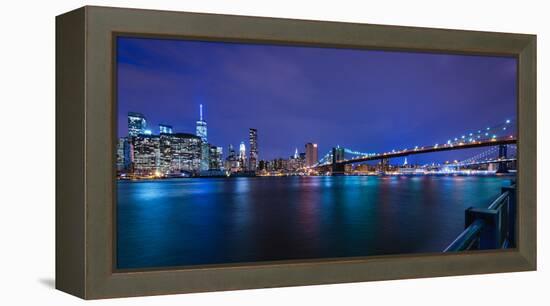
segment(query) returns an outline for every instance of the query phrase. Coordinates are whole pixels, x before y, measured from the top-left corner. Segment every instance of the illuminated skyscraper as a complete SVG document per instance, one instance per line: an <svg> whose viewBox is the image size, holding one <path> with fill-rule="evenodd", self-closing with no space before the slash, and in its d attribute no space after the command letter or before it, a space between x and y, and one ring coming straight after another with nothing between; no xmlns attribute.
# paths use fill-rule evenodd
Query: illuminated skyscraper
<svg viewBox="0 0 550 306"><path fill-rule="evenodd" d="M200 104L200 120L196 122L196 136L198 136L204 142L202 143L207 143L207 122L203 120L203 106L204 105Z"/></svg>
<svg viewBox="0 0 550 306"><path fill-rule="evenodd" d="M140 134L144 134L145 133L146 125L146 120L144 115L139 113L129 112L128 115L128 135L132 137L134 137Z"/></svg>
<svg viewBox="0 0 550 306"><path fill-rule="evenodd" d="M236 155L233 145L230 144L228 148L228 157L236 157Z"/></svg>
<svg viewBox="0 0 550 306"><path fill-rule="evenodd" d="M233 145L229 145L228 151L228 155L226 159L225 168L230 171L233 172L238 172L239 170L239 159L234 149Z"/></svg>
<svg viewBox="0 0 550 306"><path fill-rule="evenodd" d="M117 172L127 172L130 170L132 161L132 148L131 143L128 137L119 138L117 146Z"/></svg>
<svg viewBox="0 0 550 306"><path fill-rule="evenodd" d="M221 147L210 145L209 149L210 151L210 161L209 170L222 170L223 166L222 160L223 156L223 151L222 147Z"/></svg>
<svg viewBox="0 0 550 306"><path fill-rule="evenodd" d="M257 167L258 159L258 151L257 134L257 130L250 127L249 132L250 153L249 162L249 166L248 170L252 171L256 171Z"/></svg>
<svg viewBox="0 0 550 306"><path fill-rule="evenodd" d="M240 163L241 170L246 170L246 149L245 145L243 141L241 141L239 148L239 165Z"/></svg>
<svg viewBox="0 0 550 306"><path fill-rule="evenodd" d="M244 142L241 142L239 148L239 157L242 159L246 159L246 148Z"/></svg>
<svg viewBox="0 0 550 306"><path fill-rule="evenodd" d="M191 172L195 173L200 170L201 160L202 141L195 135L184 133L177 133L173 134L167 133L160 135L160 160L161 169L164 174L176 174L186 172Z"/></svg>
<svg viewBox="0 0 550 306"><path fill-rule="evenodd" d="M305 161L306 166L310 167L314 165L318 162L318 148L317 144L307 143L305 147L306 154Z"/></svg>
<svg viewBox="0 0 550 306"><path fill-rule="evenodd" d="M173 129L171 125L161 124L159 124L159 134L171 134L173 133Z"/></svg>
<svg viewBox="0 0 550 306"><path fill-rule="evenodd" d="M203 120L203 106L204 105L200 104L200 119L196 123L196 136L200 138L202 142L201 149L201 165L200 169L204 171L208 171L210 164L210 159L209 157L210 153L210 149L209 145L207 141L207 124L205 120Z"/></svg>
<svg viewBox="0 0 550 306"><path fill-rule="evenodd" d="M133 159L134 161L134 172L139 175L153 175L159 170L160 162L159 136L151 135L140 134L134 137L134 149L133 151L134 155Z"/></svg>

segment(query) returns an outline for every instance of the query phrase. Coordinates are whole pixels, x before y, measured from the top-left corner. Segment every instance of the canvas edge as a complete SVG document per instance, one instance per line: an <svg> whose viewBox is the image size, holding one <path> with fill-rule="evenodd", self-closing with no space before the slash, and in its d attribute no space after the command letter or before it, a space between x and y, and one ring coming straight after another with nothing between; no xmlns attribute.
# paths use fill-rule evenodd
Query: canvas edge
<svg viewBox="0 0 550 306"><path fill-rule="evenodd" d="M86 267L85 258L86 251L85 242L85 168L84 164L85 140L84 134L85 102L85 9L81 8L56 17L55 21L56 27L56 96L55 101L56 129L55 220L55 288L84 299L86 295L85 271Z"/></svg>
<svg viewBox="0 0 550 306"><path fill-rule="evenodd" d="M532 35L527 43L519 54L518 89L518 122L519 126L518 149L519 170L518 175L518 238L518 248L521 254L528 262L530 270L536 270L537 266L537 122L536 103L537 74L536 63L537 61L536 36Z"/></svg>

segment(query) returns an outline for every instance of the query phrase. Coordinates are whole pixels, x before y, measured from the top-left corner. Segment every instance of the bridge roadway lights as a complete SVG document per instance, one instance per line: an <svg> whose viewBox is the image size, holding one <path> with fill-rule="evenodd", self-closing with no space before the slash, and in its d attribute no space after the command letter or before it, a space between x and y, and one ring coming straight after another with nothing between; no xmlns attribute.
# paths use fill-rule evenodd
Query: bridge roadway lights
<svg viewBox="0 0 550 306"><path fill-rule="evenodd" d="M503 174L508 172L507 162L499 162L498 165L496 173ZM499 145L499 153L498 158L501 159L507 159L507 145Z"/></svg>

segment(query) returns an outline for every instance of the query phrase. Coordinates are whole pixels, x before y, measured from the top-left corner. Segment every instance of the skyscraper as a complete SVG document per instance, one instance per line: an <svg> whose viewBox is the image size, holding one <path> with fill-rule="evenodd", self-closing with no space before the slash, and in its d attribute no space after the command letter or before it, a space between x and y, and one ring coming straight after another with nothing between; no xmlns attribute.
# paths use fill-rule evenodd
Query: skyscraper
<svg viewBox="0 0 550 306"><path fill-rule="evenodd" d="M310 167L314 165L318 162L318 148L317 144L309 143L308 142L305 146L306 156L305 160L306 159L305 163L307 167Z"/></svg>
<svg viewBox="0 0 550 306"><path fill-rule="evenodd" d="M200 117L199 121L196 122L196 136L200 137L203 142L203 143L207 143L207 122L203 120L203 106L204 105L200 104Z"/></svg>
<svg viewBox="0 0 550 306"><path fill-rule="evenodd" d="M132 161L131 157L132 153L132 149L131 144L128 137L122 137L118 139L117 148L117 172L127 172L130 170Z"/></svg>
<svg viewBox="0 0 550 306"><path fill-rule="evenodd" d="M230 171L233 172L238 172L239 170L239 159L234 149L233 145L229 145L228 150L228 157L227 155L226 161L225 168Z"/></svg>
<svg viewBox="0 0 550 306"><path fill-rule="evenodd" d="M202 141L195 135L184 133L177 133L173 134L167 133L160 135L160 155L162 172L166 174L176 174L184 172L191 172L195 173L200 170L201 160Z"/></svg>
<svg viewBox="0 0 550 306"><path fill-rule="evenodd" d="M144 134L146 127L146 120L144 115L139 113L132 112L128 112L128 135L132 137L134 137L140 134Z"/></svg>
<svg viewBox="0 0 550 306"><path fill-rule="evenodd" d="M208 171L210 164L210 159L209 157L210 153L210 149L209 145L207 141L207 124L205 120L203 120L203 106L204 105L200 104L200 116L199 121L196 122L196 135L200 138L202 142L201 149L201 165L200 169L203 171Z"/></svg>
<svg viewBox="0 0 550 306"><path fill-rule="evenodd" d="M172 134L173 132L173 127L170 125L163 124L159 124L159 134Z"/></svg>
<svg viewBox="0 0 550 306"><path fill-rule="evenodd" d="M247 168L251 171L256 171L257 167L258 159L258 151L257 134L257 130L250 127L249 132L250 153L249 162L249 168Z"/></svg>
<svg viewBox="0 0 550 306"><path fill-rule="evenodd" d="M246 159L246 147L243 141L242 140L239 146L239 157L242 159Z"/></svg>
<svg viewBox="0 0 550 306"><path fill-rule="evenodd" d="M133 156L134 164L134 170L136 174L141 175L150 175L154 174L159 170L160 162L159 136L151 135L140 134L134 137L134 158Z"/></svg>
<svg viewBox="0 0 550 306"><path fill-rule="evenodd" d="M218 170L216 171L222 170L223 166L222 160L223 156L223 151L222 147L221 147L210 145L209 149L210 151L210 161L209 170Z"/></svg>
<svg viewBox="0 0 550 306"><path fill-rule="evenodd" d="M246 149L245 145L243 141L242 140L239 146L239 160L240 166L242 170L246 170Z"/></svg>

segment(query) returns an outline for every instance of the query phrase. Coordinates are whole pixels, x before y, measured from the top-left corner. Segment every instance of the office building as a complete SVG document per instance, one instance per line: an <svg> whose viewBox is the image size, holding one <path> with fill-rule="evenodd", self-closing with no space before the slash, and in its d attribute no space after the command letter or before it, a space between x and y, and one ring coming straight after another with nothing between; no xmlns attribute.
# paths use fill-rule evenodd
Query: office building
<svg viewBox="0 0 550 306"><path fill-rule="evenodd" d="M203 117L203 106L204 105L200 104L200 114L199 119L196 123L196 136L200 138L202 142L201 147L201 158L200 171L207 171L210 165L210 161L209 156L210 150L207 139L207 124Z"/></svg>
<svg viewBox="0 0 550 306"><path fill-rule="evenodd" d="M130 137L134 137L145 133L146 127L146 119L144 115L139 113L132 112L128 112L128 134Z"/></svg>
<svg viewBox="0 0 550 306"><path fill-rule="evenodd" d="M203 106L204 105L200 104L200 114L199 119L196 123L196 136L197 136L201 139L203 143L207 143L207 123L203 118Z"/></svg>
<svg viewBox="0 0 550 306"><path fill-rule="evenodd" d="M268 161L262 160L261 159L258 163L258 170L263 171L264 171L268 170Z"/></svg>
<svg viewBox="0 0 550 306"><path fill-rule="evenodd" d="M257 167L258 159L258 151L257 134L257 130L250 127L249 132L249 138L250 150L249 163L248 170L251 171L256 171Z"/></svg>
<svg viewBox="0 0 550 306"><path fill-rule="evenodd" d="M170 125L163 124L159 124L159 134L172 134L173 132L173 127Z"/></svg>
<svg viewBox="0 0 550 306"><path fill-rule="evenodd" d="M209 165L209 170L214 170L218 171L223 169L223 148L221 147L210 145L209 150L209 160L210 164Z"/></svg>
<svg viewBox="0 0 550 306"><path fill-rule="evenodd" d="M230 171L231 172L237 172L240 170L239 167L239 158L236 153L234 148L233 145L229 145L228 149L228 153L227 157L225 161L225 169Z"/></svg>
<svg viewBox="0 0 550 306"><path fill-rule="evenodd" d="M155 135L149 135L139 134L133 138L133 157L134 173L138 175L142 175L144 176L157 174L160 168L160 157L159 136Z"/></svg>
<svg viewBox="0 0 550 306"><path fill-rule="evenodd" d="M122 137L118 139L117 148L117 172L122 173L131 172L132 156L132 146L128 137Z"/></svg>
<svg viewBox="0 0 550 306"><path fill-rule="evenodd" d="M318 148L317 144L311 143L307 143L305 146L305 153L306 155L305 160L305 164L308 168L309 167L313 166L318 163Z"/></svg>
<svg viewBox="0 0 550 306"><path fill-rule="evenodd" d="M187 172L192 174L196 174L200 170L202 157L202 141L198 136L185 133L175 133L171 134L160 134L160 148L161 170L163 174L179 174Z"/></svg>
<svg viewBox="0 0 550 306"><path fill-rule="evenodd" d="M273 171L286 171L288 168L289 164L289 160L280 158L279 159L275 159L269 163L271 164L269 166L268 164L268 169L272 170Z"/></svg>
<svg viewBox="0 0 550 306"><path fill-rule="evenodd" d="M242 171L246 170L247 166L246 159L246 147L244 143L245 142L241 142L239 146L239 165Z"/></svg>

